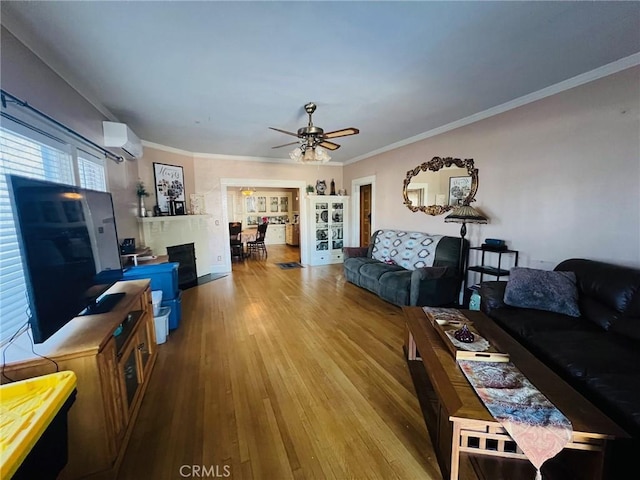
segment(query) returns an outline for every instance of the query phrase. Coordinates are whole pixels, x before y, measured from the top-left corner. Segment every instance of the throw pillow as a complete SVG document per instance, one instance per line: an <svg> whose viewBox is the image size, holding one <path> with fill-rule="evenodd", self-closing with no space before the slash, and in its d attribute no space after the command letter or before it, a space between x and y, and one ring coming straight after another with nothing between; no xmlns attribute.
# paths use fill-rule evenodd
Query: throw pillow
<svg viewBox="0 0 640 480"><path fill-rule="evenodd" d="M566 271L549 271L520 267L513 267L510 272L509 280L505 288L504 303L515 307L535 309L554 312L576 317L581 316L578 304L578 293L575 273Z"/></svg>

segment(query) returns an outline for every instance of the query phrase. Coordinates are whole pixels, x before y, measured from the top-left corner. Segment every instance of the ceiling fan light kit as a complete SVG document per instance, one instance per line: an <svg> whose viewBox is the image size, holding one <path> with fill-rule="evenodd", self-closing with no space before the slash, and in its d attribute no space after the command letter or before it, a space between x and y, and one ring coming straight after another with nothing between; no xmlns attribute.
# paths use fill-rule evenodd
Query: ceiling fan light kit
<svg viewBox="0 0 640 480"><path fill-rule="evenodd" d="M299 163L325 163L331 160L331 157L325 149L320 146L309 148L305 145L301 145L300 147L297 147L289 153L291 159Z"/></svg>
<svg viewBox="0 0 640 480"><path fill-rule="evenodd" d="M273 127L268 128L279 132L298 137L299 141L299 146L289 153L290 158L295 161L301 163L326 163L332 159L327 150L336 150L341 146L325 139L358 134L359 130L352 127L325 133L323 129L312 124L312 114L316 111L317 105L311 102L304 106L305 110L309 117L308 125L298 129L297 134ZM285 144L276 146L271 148L278 148L294 144L298 142L292 142Z"/></svg>

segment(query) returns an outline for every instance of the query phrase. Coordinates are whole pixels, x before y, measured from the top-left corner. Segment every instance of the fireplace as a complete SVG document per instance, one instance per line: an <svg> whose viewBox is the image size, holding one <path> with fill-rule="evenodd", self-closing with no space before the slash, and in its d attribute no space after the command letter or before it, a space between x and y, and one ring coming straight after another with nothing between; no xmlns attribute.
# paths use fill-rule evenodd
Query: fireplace
<svg viewBox="0 0 640 480"><path fill-rule="evenodd" d="M206 215L180 215L178 216L144 217L138 217L139 235L141 246L145 246L151 249L155 255L163 255L169 246L178 246L193 243L196 253L196 269L199 276L211 274L211 248L209 244L211 237L208 222L210 218Z"/></svg>
<svg viewBox="0 0 640 480"><path fill-rule="evenodd" d="M166 247L169 260L169 262L179 262L178 273L178 280L179 288L185 289L197 286L198 282L194 242L185 244Z"/></svg>

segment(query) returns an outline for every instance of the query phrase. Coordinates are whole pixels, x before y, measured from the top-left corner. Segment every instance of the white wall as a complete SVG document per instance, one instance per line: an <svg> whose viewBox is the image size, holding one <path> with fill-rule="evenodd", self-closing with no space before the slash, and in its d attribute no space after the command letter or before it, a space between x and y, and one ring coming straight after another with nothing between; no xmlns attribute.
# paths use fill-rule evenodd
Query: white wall
<svg viewBox="0 0 640 480"><path fill-rule="evenodd" d="M635 67L458 129L346 166L344 170L344 182L349 185L352 179L376 175L375 221L377 228L399 228L453 235L459 235L460 224L444 224L444 216L432 217L419 212L413 213L402 204L402 184L407 171L435 156L449 156L474 159L479 171L479 189L475 206L490 218L489 225L468 225L468 237L473 245L479 245L486 237L506 239L511 248L521 251L520 264L549 269L565 258L581 257L640 267L640 67Z"/></svg>

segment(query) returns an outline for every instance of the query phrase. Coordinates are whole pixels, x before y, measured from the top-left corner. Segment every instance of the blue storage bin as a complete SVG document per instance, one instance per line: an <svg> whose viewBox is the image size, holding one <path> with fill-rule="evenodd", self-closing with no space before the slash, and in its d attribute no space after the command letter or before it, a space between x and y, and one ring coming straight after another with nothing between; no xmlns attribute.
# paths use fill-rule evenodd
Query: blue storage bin
<svg viewBox="0 0 640 480"><path fill-rule="evenodd" d="M169 330L177 329L181 320L181 312L182 290L179 290L176 298L168 300L163 299L162 304L161 302L162 307L171 307L171 311L169 317Z"/></svg>
<svg viewBox="0 0 640 480"><path fill-rule="evenodd" d="M172 300L176 298L179 292L178 283L178 271L179 263L175 262L167 262L158 264L133 266L124 271L123 280L147 279L148 277L151 281L151 290L162 290L163 294L163 307L165 300Z"/></svg>

